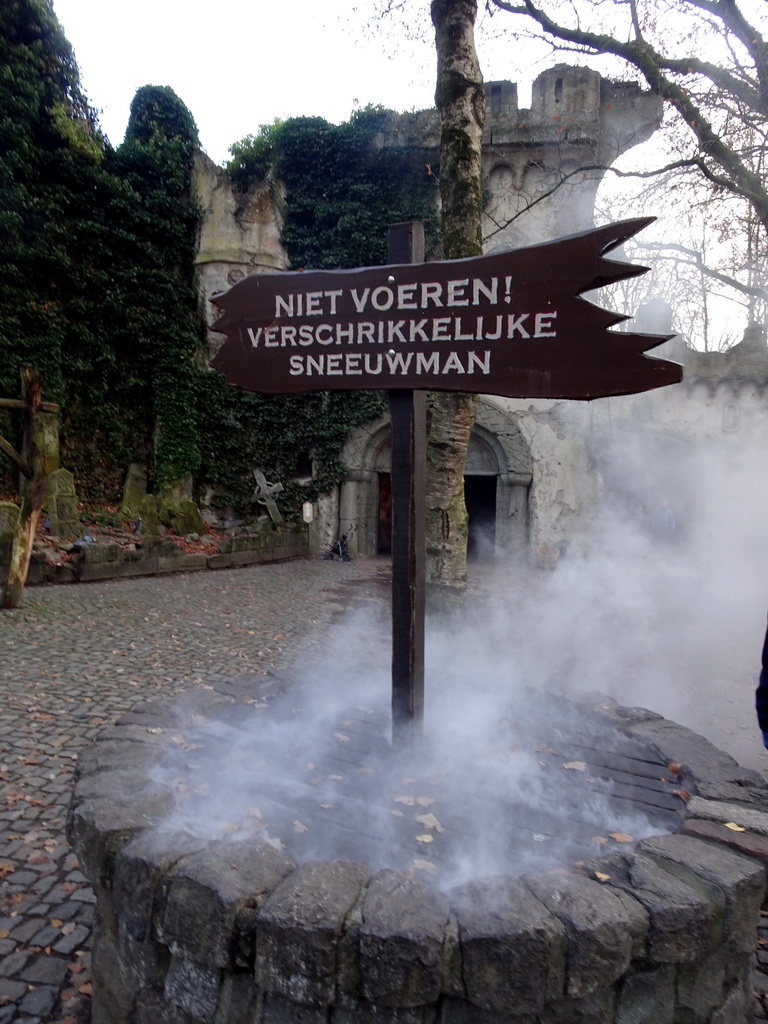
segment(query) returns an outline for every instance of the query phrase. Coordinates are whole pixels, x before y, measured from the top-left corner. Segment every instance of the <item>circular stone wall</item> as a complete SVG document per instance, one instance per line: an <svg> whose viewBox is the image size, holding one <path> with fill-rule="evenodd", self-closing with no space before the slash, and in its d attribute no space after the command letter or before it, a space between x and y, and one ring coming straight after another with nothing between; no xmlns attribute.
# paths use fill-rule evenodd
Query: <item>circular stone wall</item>
<svg viewBox="0 0 768 1024"><path fill-rule="evenodd" d="M567 860L556 870L520 869L516 855L504 871L442 887L413 861L429 862L428 854L393 865L351 855L305 860L305 827L287 830L280 839L266 829L205 839L193 829L177 827L178 792L163 766L170 746L195 757L201 722L219 723L263 711L274 694L261 678L249 685L223 683L134 709L81 754L69 822L70 837L97 895L98 923L94 939L93 1024L481 1024L723 1024L744 1019L750 995L750 959L766 881L764 863L768 854L768 794L761 778L689 731L643 709L623 708L604 698L576 703L553 697L559 721L568 706L572 742L583 759L563 763L561 751L538 745L543 764L553 754L562 778L589 787L611 776L611 799L643 801L665 821L667 831L633 842L623 834L598 836L578 860ZM614 738L599 758L585 741L587 735ZM627 752L650 769L627 779ZM357 851L357 823L349 826L349 850Z"/></svg>

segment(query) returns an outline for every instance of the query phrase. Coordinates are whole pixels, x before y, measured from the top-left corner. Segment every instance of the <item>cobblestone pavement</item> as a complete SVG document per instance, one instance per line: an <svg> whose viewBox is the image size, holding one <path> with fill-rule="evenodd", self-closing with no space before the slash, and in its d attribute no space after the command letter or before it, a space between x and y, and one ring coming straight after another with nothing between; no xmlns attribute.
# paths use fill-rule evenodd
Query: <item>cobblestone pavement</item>
<svg viewBox="0 0 768 1024"><path fill-rule="evenodd" d="M286 671L293 660L318 661L350 609L375 590L384 591L389 571L385 561L363 559L348 564L310 560L229 571L198 573L80 585L27 589L20 610L0 613L0 682L4 699L0 727L0 1024L85 1024L89 1019L89 950L94 897L63 834L77 754L105 725L140 701L205 684L210 677ZM761 929L755 968L766 970L762 944L768 942L768 926ZM762 994L755 1004L755 1020L766 1020L764 985L758 984Z"/></svg>
<svg viewBox="0 0 768 1024"><path fill-rule="evenodd" d="M334 615L345 607L344 584L387 575L387 564L371 560L341 564L317 559L214 573L206 572L71 586L26 589L20 609L0 613L0 681L3 697L0 730L0 1024L79 1024L89 1019L89 946L94 898L64 837L67 807L78 750L92 741L101 728L138 702L203 684L212 674L267 673L286 666L300 648L305 661L318 657Z"/></svg>

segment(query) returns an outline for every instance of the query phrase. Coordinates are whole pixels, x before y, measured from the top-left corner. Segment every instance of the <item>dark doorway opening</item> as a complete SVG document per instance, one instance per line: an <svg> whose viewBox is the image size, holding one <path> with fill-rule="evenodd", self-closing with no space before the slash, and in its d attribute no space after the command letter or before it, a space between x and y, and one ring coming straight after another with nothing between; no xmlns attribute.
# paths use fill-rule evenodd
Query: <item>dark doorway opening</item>
<svg viewBox="0 0 768 1024"><path fill-rule="evenodd" d="M379 473L378 531L377 536L377 555L391 555L392 520L392 510L391 477L389 473Z"/></svg>
<svg viewBox="0 0 768 1024"><path fill-rule="evenodd" d="M492 561L495 553L496 495L497 477L490 475L464 477L464 494L469 519L468 526L468 539L467 558L476 561Z"/></svg>

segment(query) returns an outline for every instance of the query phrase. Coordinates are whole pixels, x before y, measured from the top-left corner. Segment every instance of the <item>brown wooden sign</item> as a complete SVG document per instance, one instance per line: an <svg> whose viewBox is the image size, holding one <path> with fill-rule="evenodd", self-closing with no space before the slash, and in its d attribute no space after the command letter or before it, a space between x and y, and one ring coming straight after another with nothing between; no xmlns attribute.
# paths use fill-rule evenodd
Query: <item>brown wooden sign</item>
<svg viewBox="0 0 768 1024"><path fill-rule="evenodd" d="M548 243L468 259L334 271L289 272L248 276L213 299L222 312L212 328L227 338L211 364L233 385L259 393L300 393L314 390L397 389L452 390L515 397L586 399L639 392L678 382L683 377L680 365L644 354L670 337L610 331L628 316L602 309L581 296L586 291L647 272L645 267L605 259L605 255L652 221L653 217L623 221Z"/></svg>

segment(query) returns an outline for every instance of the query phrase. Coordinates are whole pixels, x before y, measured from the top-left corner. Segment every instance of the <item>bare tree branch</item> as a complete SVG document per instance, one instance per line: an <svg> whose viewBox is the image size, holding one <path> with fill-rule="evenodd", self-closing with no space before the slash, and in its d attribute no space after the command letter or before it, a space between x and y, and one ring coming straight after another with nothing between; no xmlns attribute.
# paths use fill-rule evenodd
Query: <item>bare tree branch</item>
<svg viewBox="0 0 768 1024"><path fill-rule="evenodd" d="M747 157L715 128L711 116L717 108L707 102L706 94L699 99L684 82L698 77L710 82L720 93L724 92L746 108L743 115L757 127L768 123L768 79L765 74L768 51L760 33L747 22L734 0L680 0L680 7L694 7L719 20L723 28L738 38L753 62L753 67L741 77L726 67L700 59L694 54L684 59L667 57L640 35L626 42L611 35L557 23L535 0L524 0L522 5L506 0L487 0L488 7L527 17L537 24L548 38L576 46L583 53L617 56L641 72L650 86L676 109L695 139L699 148L698 170L717 187L748 201L768 232L768 188L763 178L751 168ZM584 0L582 7L590 5Z"/></svg>

